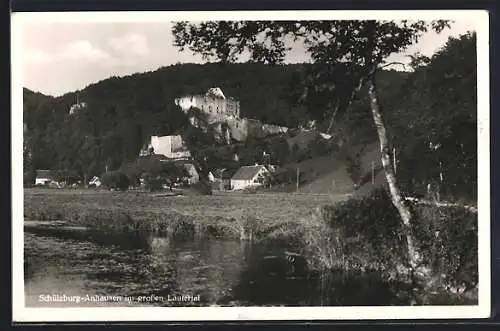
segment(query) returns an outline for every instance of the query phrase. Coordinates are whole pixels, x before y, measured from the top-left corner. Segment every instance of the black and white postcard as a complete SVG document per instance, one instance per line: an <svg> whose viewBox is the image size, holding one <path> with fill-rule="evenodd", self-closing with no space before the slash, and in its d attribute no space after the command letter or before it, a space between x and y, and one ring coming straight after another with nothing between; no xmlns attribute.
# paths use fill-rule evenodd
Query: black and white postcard
<svg viewBox="0 0 500 331"><path fill-rule="evenodd" d="M320 320L471 318L490 316L489 18L487 11L428 11L96 12L16 13L12 15L13 320L17 322L63 321Z"/></svg>

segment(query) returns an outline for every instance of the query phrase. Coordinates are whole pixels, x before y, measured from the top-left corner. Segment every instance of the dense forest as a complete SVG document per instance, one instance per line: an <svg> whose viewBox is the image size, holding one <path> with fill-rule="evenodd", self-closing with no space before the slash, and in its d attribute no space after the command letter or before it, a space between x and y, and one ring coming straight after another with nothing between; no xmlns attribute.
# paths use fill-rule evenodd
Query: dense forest
<svg viewBox="0 0 500 331"><path fill-rule="evenodd" d="M325 131L332 119L328 103L324 100L328 95L311 92L311 86L305 78L316 68L310 64L268 65L253 63L228 64L224 63L178 64L162 68L156 71L106 79L78 91L55 98L25 89L23 102L25 129L25 172L35 169L72 169L82 178L101 174L106 169L117 169L124 164L134 161L148 136L180 133L186 130L187 119L174 103L175 98L186 94L203 93L211 87L219 86L226 95L240 100L242 117L254 118L265 123L282 125L295 128L313 119L318 120L320 130ZM444 173L447 181L455 183L468 183L464 189L469 197L476 182L476 61L475 34L469 34L455 39L450 39L446 46L430 58L415 57L412 63L412 71L400 71L382 70L377 73L377 87L393 145L398 151L399 176L407 189L413 189L417 183L437 178ZM349 111L334 118L334 131L340 131L360 143L377 140L370 115L366 90L361 90L352 101ZM87 105L74 114L69 116L70 107L78 102L83 102Z"/></svg>

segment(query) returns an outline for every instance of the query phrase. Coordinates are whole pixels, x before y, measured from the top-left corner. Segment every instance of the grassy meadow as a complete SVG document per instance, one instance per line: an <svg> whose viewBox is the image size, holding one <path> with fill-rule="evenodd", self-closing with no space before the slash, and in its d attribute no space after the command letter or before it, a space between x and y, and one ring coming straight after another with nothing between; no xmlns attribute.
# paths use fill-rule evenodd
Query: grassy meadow
<svg viewBox="0 0 500 331"><path fill-rule="evenodd" d="M241 193L219 193L209 196L169 196L162 194L139 192L114 192L102 190L82 189L73 190L45 189L32 188L24 190L24 220L41 221L59 221L71 226L83 226L92 228L116 230L140 230L179 235L210 235L241 239L252 239L257 237L286 235L305 219L310 218L312 213L320 206L334 203L347 199L346 195L275 193L249 194Z"/></svg>

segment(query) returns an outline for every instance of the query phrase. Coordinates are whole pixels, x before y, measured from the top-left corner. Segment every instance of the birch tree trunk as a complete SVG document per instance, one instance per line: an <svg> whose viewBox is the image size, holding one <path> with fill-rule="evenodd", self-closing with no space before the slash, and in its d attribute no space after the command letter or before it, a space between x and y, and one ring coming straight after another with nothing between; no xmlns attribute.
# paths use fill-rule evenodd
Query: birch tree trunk
<svg viewBox="0 0 500 331"><path fill-rule="evenodd" d="M386 129L383 121L375 85L374 77L372 76L366 80L366 81L372 114L379 139L381 155L381 160L390 192L392 202L398 211L402 221L403 229L406 240L408 252L409 263L413 272L418 266L420 261L420 257L411 232L412 222L412 217L410 212L404 203L401 193L398 187L396 177L393 170L389 151L389 147Z"/></svg>
<svg viewBox="0 0 500 331"><path fill-rule="evenodd" d="M335 122L335 117L339 109L339 101L337 97L337 100L335 104L335 107L330 120L329 125L327 129L327 132L328 134L332 132L331 131Z"/></svg>

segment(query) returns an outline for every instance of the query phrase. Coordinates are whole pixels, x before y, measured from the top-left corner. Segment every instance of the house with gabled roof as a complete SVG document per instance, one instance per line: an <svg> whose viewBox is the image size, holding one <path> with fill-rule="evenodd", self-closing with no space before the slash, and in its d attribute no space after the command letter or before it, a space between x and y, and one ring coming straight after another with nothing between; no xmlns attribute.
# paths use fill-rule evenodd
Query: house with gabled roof
<svg viewBox="0 0 500 331"><path fill-rule="evenodd" d="M269 175L269 170L263 165L256 165L252 166L243 166L232 176L231 181L231 186L233 190L240 190L251 187L255 187L263 185L266 177Z"/></svg>
<svg viewBox="0 0 500 331"><path fill-rule="evenodd" d="M214 190L230 190L231 188L231 180L232 176L240 169L226 168L222 168L224 169L213 169L209 174L209 180L211 183L213 191Z"/></svg>

